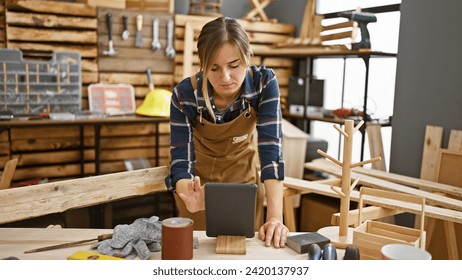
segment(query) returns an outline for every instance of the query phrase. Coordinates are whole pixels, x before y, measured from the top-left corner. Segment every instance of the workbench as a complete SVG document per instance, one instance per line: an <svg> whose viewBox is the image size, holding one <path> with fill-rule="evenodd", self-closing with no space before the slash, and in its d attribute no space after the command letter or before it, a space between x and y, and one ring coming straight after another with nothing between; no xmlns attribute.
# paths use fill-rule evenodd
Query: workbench
<svg viewBox="0 0 462 280"><path fill-rule="evenodd" d="M96 238L99 234L112 233L112 229L86 229L64 228L0 228L0 259L11 257L15 257L22 260L64 260L69 256L78 251L86 251L98 253L90 248L95 242L90 242L79 246L34 253L24 254L24 251L47 246L86 239ZM216 238L211 238L206 236L205 231L194 231L193 236L198 238L199 242L199 247L193 251L193 260L260 260L303 260L307 259L307 254L299 254L289 247L278 249L271 247L266 247L263 242L258 237L257 232L254 238L247 238L247 252L245 255L231 254L215 254ZM150 260L161 260L161 252L152 252ZM339 259L343 257L343 250L338 250Z"/></svg>
<svg viewBox="0 0 462 280"><path fill-rule="evenodd" d="M100 157L101 147L100 143L101 127L105 125L113 125L122 124L126 125L137 124L153 124L155 127L155 135L154 139L155 147L155 166L159 166L159 123L169 123L169 118L157 117L145 117L137 115L131 115L103 117L97 117L90 115L85 115L81 116L77 116L75 120L55 120L43 118L32 118L28 117L20 118L16 118L6 121L0 121L0 132L4 131L8 131L15 128L42 127L76 126L80 128L80 135L81 167L81 175L84 176L84 163L85 163L83 155L85 146L84 145L84 126L92 126L94 130L95 170L95 175L100 175L100 169L101 159Z"/></svg>

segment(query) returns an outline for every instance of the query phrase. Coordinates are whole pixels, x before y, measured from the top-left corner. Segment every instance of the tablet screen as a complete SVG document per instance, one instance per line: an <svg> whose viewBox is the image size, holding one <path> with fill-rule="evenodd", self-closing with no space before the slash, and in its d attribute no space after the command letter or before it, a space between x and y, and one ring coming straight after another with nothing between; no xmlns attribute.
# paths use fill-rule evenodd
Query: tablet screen
<svg viewBox="0 0 462 280"><path fill-rule="evenodd" d="M210 237L216 237L220 235L239 236L245 236L250 239L255 235L254 223L255 217L257 192L258 188L256 184L224 183L205 183L205 207L206 229L206 235Z"/></svg>

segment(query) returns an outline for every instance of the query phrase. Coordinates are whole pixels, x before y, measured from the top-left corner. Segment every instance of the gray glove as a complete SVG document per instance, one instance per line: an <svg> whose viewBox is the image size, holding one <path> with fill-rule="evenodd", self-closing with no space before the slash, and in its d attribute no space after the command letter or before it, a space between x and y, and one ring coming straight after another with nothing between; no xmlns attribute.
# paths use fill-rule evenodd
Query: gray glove
<svg viewBox="0 0 462 280"><path fill-rule="evenodd" d="M139 218L129 225L126 224L118 225L114 228L113 235L111 239L104 240L93 245L92 246L93 249L97 249L99 253L119 257L123 257L129 259L135 259L138 255L139 258L144 260L149 259L151 252L156 252L161 250L161 239L162 227L158 217L153 215L151 218Z"/></svg>

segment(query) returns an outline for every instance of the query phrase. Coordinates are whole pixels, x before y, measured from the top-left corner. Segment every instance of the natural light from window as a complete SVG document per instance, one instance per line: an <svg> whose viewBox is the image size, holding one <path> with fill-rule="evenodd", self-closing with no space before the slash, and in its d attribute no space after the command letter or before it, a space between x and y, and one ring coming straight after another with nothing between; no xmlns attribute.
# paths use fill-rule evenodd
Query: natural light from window
<svg viewBox="0 0 462 280"><path fill-rule="evenodd" d="M324 58L315 60L313 73L316 78L324 80L324 108L329 109L342 108L341 100L342 90L344 95L343 108L349 108L362 109L364 99L365 81L365 64L361 58L349 58L344 61L342 58ZM370 58L368 96L368 112L374 118L384 119L392 116L394 98L396 67L396 57ZM377 13L377 22L367 24L370 35L372 50L396 54L398 50L398 41L400 12L390 12L386 13ZM327 0L317 0L317 14L324 14L347 10L353 10L358 7L363 8L398 4L402 1L380 0L369 1ZM343 151L343 141L338 132L333 128L331 123L311 121L310 136L328 141L328 154L340 159ZM384 127L381 129L386 165L389 171L389 165L392 127ZM361 133L357 132L354 136L353 162L360 162ZM364 149L364 159L370 159L368 140L366 137ZM345 72L345 80L342 79Z"/></svg>

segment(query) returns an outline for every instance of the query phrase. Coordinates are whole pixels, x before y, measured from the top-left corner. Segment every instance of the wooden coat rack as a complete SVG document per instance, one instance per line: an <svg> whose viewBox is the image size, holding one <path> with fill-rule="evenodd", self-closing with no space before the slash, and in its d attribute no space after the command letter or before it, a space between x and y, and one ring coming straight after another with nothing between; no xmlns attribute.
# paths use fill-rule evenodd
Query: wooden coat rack
<svg viewBox="0 0 462 280"><path fill-rule="evenodd" d="M341 200L340 209L340 222L339 226L332 226L321 228L317 232L329 238L334 245L339 248L345 248L353 243L353 228L348 227L348 214L350 206L350 193L355 187L359 181L359 176L351 185L351 169L366 164L381 160L381 158L377 157L356 163L351 163L352 157L353 136L365 122L361 121L355 128L353 120L345 120L344 131L336 125L334 127L344 138L343 163L330 156L321 150L317 150L318 153L337 164L342 168L341 184L341 188L335 186L331 186L331 189L339 195Z"/></svg>

